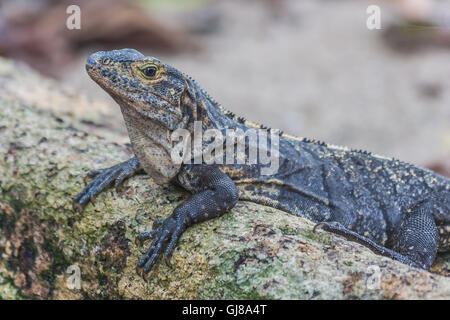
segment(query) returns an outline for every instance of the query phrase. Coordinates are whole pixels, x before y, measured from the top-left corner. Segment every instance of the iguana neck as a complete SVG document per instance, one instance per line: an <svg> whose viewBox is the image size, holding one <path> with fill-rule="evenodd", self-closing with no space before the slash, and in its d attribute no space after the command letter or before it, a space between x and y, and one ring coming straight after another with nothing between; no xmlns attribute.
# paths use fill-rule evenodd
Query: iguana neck
<svg viewBox="0 0 450 320"><path fill-rule="evenodd" d="M242 127L242 125L234 119L234 115L232 113L225 109L216 101L191 78L187 78L188 87L187 91L182 100L183 110L190 115L189 125L192 125L194 121L201 121L203 129L216 129L222 131L228 128Z"/></svg>
<svg viewBox="0 0 450 320"><path fill-rule="evenodd" d="M145 172L154 178L157 183L162 184L166 184L179 172L180 164L175 164L172 159L170 145L171 145L170 136L172 131L158 122L144 117L128 106L125 102L118 101L120 106L134 152L141 165Z"/></svg>

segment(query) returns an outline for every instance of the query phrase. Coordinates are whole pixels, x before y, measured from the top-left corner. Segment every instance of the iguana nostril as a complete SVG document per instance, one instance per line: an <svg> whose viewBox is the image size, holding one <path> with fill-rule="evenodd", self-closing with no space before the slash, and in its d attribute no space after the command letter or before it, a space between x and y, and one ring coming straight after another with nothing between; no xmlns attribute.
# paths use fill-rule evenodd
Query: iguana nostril
<svg viewBox="0 0 450 320"><path fill-rule="evenodd" d="M90 55L87 60L87 63L91 64L95 64L95 61Z"/></svg>
<svg viewBox="0 0 450 320"><path fill-rule="evenodd" d="M87 66L91 67L95 65L96 63L95 59L91 56L89 56L86 62L86 67L89 67Z"/></svg>

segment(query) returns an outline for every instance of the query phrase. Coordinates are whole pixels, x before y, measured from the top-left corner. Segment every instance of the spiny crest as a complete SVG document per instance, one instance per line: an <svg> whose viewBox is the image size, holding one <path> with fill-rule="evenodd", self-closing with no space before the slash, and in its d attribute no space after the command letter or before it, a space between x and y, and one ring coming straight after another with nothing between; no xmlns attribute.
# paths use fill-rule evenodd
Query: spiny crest
<svg viewBox="0 0 450 320"><path fill-rule="evenodd" d="M372 154L371 152L361 149L357 150L359 149L353 149L350 151L355 152L371 156Z"/></svg>
<svg viewBox="0 0 450 320"><path fill-rule="evenodd" d="M196 88L199 88L201 93L214 104L215 107L217 107L226 113L227 110L224 109L221 104L214 99L211 95L198 84L198 82L189 75L188 75L184 73L182 74L186 77L198 87Z"/></svg>
<svg viewBox="0 0 450 320"><path fill-rule="evenodd" d="M198 82L189 75L183 73L185 76L199 88L201 93L208 99L212 102L214 106L220 110L225 115L231 119L240 122L240 123L245 124L246 120L244 117L237 117L235 113L230 111L226 109L216 100L204 89L198 84ZM257 124L257 126L261 129L269 131L273 131L270 127L264 126L266 125ZM283 131L278 130L278 134L281 136L283 133Z"/></svg>
<svg viewBox="0 0 450 320"><path fill-rule="evenodd" d="M316 144L320 146L325 146L326 148L327 144L327 143L323 141L307 138L306 137L302 139L302 142L307 143Z"/></svg>
<svg viewBox="0 0 450 320"><path fill-rule="evenodd" d="M238 117L232 112L226 109L219 103L205 90L190 76L185 74L188 79L197 85L203 95L205 95L214 105L216 107L225 115L231 119L239 122L244 124L248 121L243 117ZM312 139L304 137L305 138L300 138L302 142L307 143L314 144L325 147L330 147L327 143L323 141ZM350 151L370 156L377 156L370 152L365 150L359 149L353 149ZM271 128L261 124L252 123L257 127L261 129L266 130L271 132L272 130ZM392 161L398 164L407 164L407 163L394 158L392 158ZM279 136L284 136L284 132L277 129Z"/></svg>
<svg viewBox="0 0 450 320"><path fill-rule="evenodd" d="M239 117L237 118L238 122L239 122L243 124L245 123L246 119L243 117Z"/></svg>

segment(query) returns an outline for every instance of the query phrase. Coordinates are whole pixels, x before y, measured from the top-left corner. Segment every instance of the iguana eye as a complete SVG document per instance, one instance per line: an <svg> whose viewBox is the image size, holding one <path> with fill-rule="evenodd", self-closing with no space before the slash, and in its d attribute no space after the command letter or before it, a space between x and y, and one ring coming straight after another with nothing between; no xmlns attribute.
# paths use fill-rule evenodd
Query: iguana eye
<svg viewBox="0 0 450 320"><path fill-rule="evenodd" d="M111 60L112 59L107 58L105 58L101 61L103 65L107 65L110 64Z"/></svg>
<svg viewBox="0 0 450 320"><path fill-rule="evenodd" d="M153 66L148 66L142 69L141 70L141 74L142 72L143 76L149 79L154 79L157 75L158 71L157 67L152 65Z"/></svg>

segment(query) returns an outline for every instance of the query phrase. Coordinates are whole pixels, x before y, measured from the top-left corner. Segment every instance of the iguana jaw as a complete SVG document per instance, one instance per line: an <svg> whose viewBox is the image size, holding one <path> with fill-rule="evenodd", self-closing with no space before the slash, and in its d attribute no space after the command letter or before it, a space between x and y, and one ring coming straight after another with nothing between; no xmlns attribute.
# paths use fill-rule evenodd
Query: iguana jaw
<svg viewBox="0 0 450 320"><path fill-rule="evenodd" d="M180 102L185 91L186 82L182 73L173 68L162 63L158 59L151 57L146 57L137 51L130 49L123 49L121 50L103 51L94 53L87 59L86 66L87 74L101 87L119 104L123 107L134 109L138 113L144 118L158 122L171 131L184 126L185 122ZM150 79L144 77L141 69L148 65L154 66L158 70L157 77Z"/></svg>

